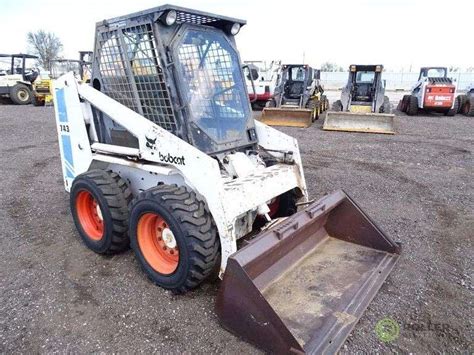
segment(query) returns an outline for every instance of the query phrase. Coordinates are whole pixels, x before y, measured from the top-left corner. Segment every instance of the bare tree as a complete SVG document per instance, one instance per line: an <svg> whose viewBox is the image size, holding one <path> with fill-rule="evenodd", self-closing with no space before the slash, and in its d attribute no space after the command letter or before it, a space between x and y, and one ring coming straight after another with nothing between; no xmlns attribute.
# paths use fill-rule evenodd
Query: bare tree
<svg viewBox="0 0 474 355"><path fill-rule="evenodd" d="M57 58L63 49L63 45L60 39L55 34L51 32L47 32L43 30L39 30L35 32L28 32L27 37L27 41L35 55L39 56L38 64L42 67L47 70L51 70L51 61Z"/></svg>
<svg viewBox="0 0 474 355"><path fill-rule="evenodd" d="M326 62L321 65L321 71L324 72L341 72L345 70L340 66L334 63L328 62Z"/></svg>

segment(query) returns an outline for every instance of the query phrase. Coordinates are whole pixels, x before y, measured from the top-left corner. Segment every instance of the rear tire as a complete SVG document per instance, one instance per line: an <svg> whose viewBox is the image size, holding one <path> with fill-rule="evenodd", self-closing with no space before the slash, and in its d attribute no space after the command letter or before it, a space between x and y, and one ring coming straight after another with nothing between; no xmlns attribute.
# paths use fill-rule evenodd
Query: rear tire
<svg viewBox="0 0 474 355"><path fill-rule="evenodd" d="M341 112L343 110L343 106L341 100L338 100L334 102L332 106L332 111Z"/></svg>
<svg viewBox="0 0 474 355"><path fill-rule="evenodd" d="M397 108L400 111L406 113L407 111L408 106L410 97L412 95L404 95Z"/></svg>
<svg viewBox="0 0 474 355"><path fill-rule="evenodd" d="M19 105L26 105L31 103L32 98L32 94L31 89L27 86L23 84L17 84L11 88L10 91L10 98L13 103Z"/></svg>
<svg viewBox="0 0 474 355"><path fill-rule="evenodd" d="M455 116L458 112L459 110L459 106L460 102L459 98L457 98L454 100L454 104L453 107L446 112L445 115L451 117Z"/></svg>
<svg viewBox="0 0 474 355"><path fill-rule="evenodd" d="M130 220L130 234L131 246L147 276L156 284L175 293L184 293L196 287L212 274L214 268L220 257L220 244L215 225L205 202L198 198L195 192L186 187L174 185L167 185L163 184L145 191L132 201Z"/></svg>
<svg viewBox="0 0 474 355"><path fill-rule="evenodd" d="M406 112L408 114L406 115L413 116L418 114L418 100L416 96L412 95L409 96Z"/></svg>
<svg viewBox="0 0 474 355"><path fill-rule="evenodd" d="M312 122L318 120L321 112L321 103L319 100L315 99L310 99L307 104L307 108L311 110L311 116Z"/></svg>
<svg viewBox="0 0 474 355"><path fill-rule="evenodd" d="M83 241L88 248L99 254L111 254L120 252L129 248L128 223L129 218L128 207L132 195L125 181L117 174L111 171L99 170L93 170L79 175L75 178L71 188L70 197L70 206L76 227Z"/></svg>
<svg viewBox="0 0 474 355"><path fill-rule="evenodd" d="M329 107L328 104L328 100L326 96L327 95L322 95L321 98L322 108L321 112L323 112L327 111Z"/></svg>

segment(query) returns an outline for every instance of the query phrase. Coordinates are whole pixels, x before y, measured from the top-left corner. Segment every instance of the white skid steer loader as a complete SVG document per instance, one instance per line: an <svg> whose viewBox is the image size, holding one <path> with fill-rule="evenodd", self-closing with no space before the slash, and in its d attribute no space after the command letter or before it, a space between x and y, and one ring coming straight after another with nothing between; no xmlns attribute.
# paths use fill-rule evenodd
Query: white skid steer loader
<svg viewBox="0 0 474 355"><path fill-rule="evenodd" d="M96 253L117 253L131 246L145 272L155 284L178 293L189 291L210 276L216 266L223 281L218 297L216 311L224 327L259 347L275 353L337 351L392 269L400 254L400 245L384 235L344 192L339 191L309 204L297 140L253 119L234 37L244 21L173 6L165 6L98 23L91 85L77 82L71 72L54 81L54 100L65 188L70 194L70 206L77 229L85 244ZM307 206L297 213L297 199ZM238 250L238 240L245 240L248 244Z"/></svg>

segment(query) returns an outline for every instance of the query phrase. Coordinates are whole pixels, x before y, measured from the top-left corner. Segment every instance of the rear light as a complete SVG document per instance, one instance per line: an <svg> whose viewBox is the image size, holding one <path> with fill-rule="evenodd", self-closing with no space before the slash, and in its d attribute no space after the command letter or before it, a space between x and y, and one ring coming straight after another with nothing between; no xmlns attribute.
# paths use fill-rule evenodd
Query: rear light
<svg viewBox="0 0 474 355"><path fill-rule="evenodd" d="M455 88L450 88L450 93L454 93L455 92Z"/></svg>
<svg viewBox="0 0 474 355"><path fill-rule="evenodd" d="M270 93L270 88L267 84L265 87L265 93Z"/></svg>
<svg viewBox="0 0 474 355"><path fill-rule="evenodd" d="M431 88L426 88L426 92L429 93L431 92Z"/></svg>

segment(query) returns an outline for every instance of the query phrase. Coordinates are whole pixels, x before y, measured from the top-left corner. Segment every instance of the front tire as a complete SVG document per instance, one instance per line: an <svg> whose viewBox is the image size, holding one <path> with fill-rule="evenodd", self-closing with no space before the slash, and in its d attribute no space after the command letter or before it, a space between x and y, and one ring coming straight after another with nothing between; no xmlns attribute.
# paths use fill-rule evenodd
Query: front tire
<svg viewBox="0 0 474 355"><path fill-rule="evenodd" d="M19 105L26 105L31 103L32 98L32 94L31 89L27 86L23 84L17 84L11 88L10 91L10 98L13 103Z"/></svg>
<svg viewBox="0 0 474 355"><path fill-rule="evenodd" d="M408 100L406 112L408 116L413 116L418 114L418 100L416 96L412 95L410 95Z"/></svg>
<svg viewBox="0 0 474 355"><path fill-rule="evenodd" d="M125 250L129 247L128 224L129 217L128 206L132 196L129 188L124 180L117 174L111 171L99 170L93 170L79 175L74 180L70 193L70 206L76 227L83 241L88 248L99 254L114 254Z"/></svg>
<svg viewBox="0 0 474 355"><path fill-rule="evenodd" d="M215 225L205 202L198 198L195 192L186 187L174 185L167 185L163 184L148 190L139 195L132 203L130 219L130 242L138 260L148 277L156 284L175 293L184 293L196 287L211 275L220 255L220 244Z"/></svg>

